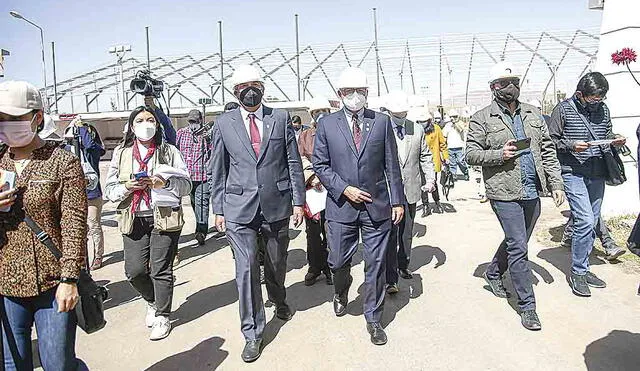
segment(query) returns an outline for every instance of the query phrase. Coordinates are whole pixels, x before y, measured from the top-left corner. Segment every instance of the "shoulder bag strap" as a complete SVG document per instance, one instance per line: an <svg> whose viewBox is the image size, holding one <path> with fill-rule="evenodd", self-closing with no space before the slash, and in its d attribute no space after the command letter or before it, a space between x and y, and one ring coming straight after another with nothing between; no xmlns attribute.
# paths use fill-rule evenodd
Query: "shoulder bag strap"
<svg viewBox="0 0 640 371"><path fill-rule="evenodd" d="M56 247L51 238L46 232L42 230L38 224L25 212L24 220L25 222L35 235L38 240L48 248L55 258L59 260L62 258L62 254L60 250Z"/></svg>

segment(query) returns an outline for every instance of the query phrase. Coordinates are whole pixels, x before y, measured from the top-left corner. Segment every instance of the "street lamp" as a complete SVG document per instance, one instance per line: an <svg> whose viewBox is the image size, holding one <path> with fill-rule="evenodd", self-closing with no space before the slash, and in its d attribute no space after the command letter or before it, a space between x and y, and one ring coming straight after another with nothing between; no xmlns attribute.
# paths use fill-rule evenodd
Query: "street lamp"
<svg viewBox="0 0 640 371"><path fill-rule="evenodd" d="M25 17L19 13L15 11L10 11L9 14L13 17L17 19L23 20L26 22L39 29L40 33L41 43L42 63L43 77L45 101L47 110L49 109L49 101L47 91L46 68L45 58L44 37L43 29L38 25Z"/></svg>
<svg viewBox="0 0 640 371"><path fill-rule="evenodd" d="M127 102L126 98L124 78L123 71L123 59L126 53L131 51L131 45L120 45L118 46L110 47L107 51L111 54L115 54L117 58L117 63L119 66L119 72L121 87L122 103L122 107L118 107L123 111L127 109ZM120 97L121 96L117 95L118 101L119 106Z"/></svg>

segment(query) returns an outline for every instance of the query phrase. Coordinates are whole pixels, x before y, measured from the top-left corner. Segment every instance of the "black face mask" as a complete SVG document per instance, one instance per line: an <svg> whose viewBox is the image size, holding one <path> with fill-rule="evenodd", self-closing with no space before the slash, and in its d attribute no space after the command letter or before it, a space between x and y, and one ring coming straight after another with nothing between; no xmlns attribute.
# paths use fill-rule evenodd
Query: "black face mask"
<svg viewBox="0 0 640 371"><path fill-rule="evenodd" d="M496 99L507 104L510 104L518 100L520 93L520 89L514 85L512 83L506 87L501 89L497 89L493 91L494 95Z"/></svg>
<svg viewBox="0 0 640 371"><path fill-rule="evenodd" d="M242 105L246 107L255 107L259 105L262 101L263 93L260 89L256 87L251 86L242 90L239 95L239 100Z"/></svg>
<svg viewBox="0 0 640 371"><path fill-rule="evenodd" d="M424 132L428 134L434 131L434 124L432 120L429 120L421 124L425 125L424 126Z"/></svg>
<svg viewBox="0 0 640 371"><path fill-rule="evenodd" d="M293 127L296 132L301 130L302 126L295 125L297 126L293 126Z"/></svg>

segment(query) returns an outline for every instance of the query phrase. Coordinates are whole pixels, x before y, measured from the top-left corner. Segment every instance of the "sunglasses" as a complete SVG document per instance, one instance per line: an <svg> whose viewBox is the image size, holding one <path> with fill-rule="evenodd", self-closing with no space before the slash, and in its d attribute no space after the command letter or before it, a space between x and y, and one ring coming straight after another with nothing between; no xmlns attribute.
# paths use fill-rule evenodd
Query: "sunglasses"
<svg viewBox="0 0 640 371"><path fill-rule="evenodd" d="M360 93L358 94L366 95L368 90L367 88L344 88L340 90L344 96L349 95L355 92Z"/></svg>
<svg viewBox="0 0 640 371"><path fill-rule="evenodd" d="M519 87L520 83L520 79L516 77L512 78L504 78L496 80L493 83L494 87L498 89L502 89L507 87L512 84L516 87Z"/></svg>

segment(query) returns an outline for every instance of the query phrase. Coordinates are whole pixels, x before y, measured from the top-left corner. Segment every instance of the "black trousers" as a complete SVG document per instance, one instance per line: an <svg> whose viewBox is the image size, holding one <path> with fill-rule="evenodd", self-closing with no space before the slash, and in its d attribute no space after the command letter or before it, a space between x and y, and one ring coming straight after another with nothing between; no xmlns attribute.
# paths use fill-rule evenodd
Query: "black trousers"
<svg viewBox="0 0 640 371"><path fill-rule="evenodd" d="M307 245L307 257L310 273L320 273L328 270L329 268L327 261L328 255L327 239L325 225L326 222L324 210L320 214L320 220L316 220L305 218Z"/></svg>
<svg viewBox="0 0 640 371"><path fill-rule="evenodd" d="M434 181L434 189L431 193L435 202L437 203L441 201L440 200L438 185L438 174L436 171ZM429 192L421 191L421 195L422 202L425 208L429 203ZM422 180L424 184L424 175L422 175Z"/></svg>
<svg viewBox="0 0 640 371"><path fill-rule="evenodd" d="M405 204L405 213L400 223L392 226L387 253L386 278L388 284L394 284L398 283L398 269L407 269L409 264L412 246L413 228L416 212L416 204Z"/></svg>
<svg viewBox="0 0 640 371"><path fill-rule="evenodd" d="M173 232L164 232L154 229L154 217L135 217L132 233L128 235L123 235L125 273L130 283L148 303L154 303L157 309L156 316L169 316L171 310L174 280L173 279L173 262L177 249L181 231Z"/></svg>

